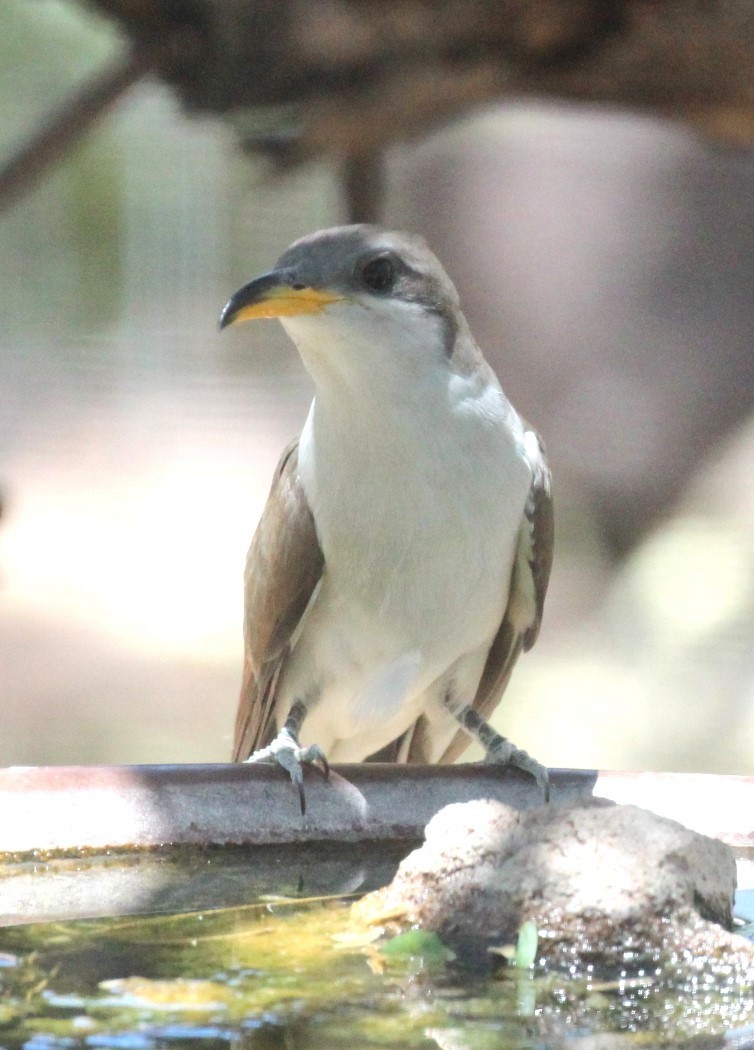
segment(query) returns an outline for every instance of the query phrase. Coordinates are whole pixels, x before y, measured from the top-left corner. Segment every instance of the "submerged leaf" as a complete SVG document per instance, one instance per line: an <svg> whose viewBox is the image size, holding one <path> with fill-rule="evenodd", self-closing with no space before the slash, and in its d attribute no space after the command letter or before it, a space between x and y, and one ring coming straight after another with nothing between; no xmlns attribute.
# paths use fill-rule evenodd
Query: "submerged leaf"
<svg viewBox="0 0 754 1050"><path fill-rule="evenodd" d="M535 961L538 947L538 933L536 925L533 921L527 920L522 925L519 931L515 953L514 964L518 969L528 969L532 967Z"/></svg>
<svg viewBox="0 0 754 1050"><path fill-rule="evenodd" d="M393 937L380 947L383 955L396 959L421 958L426 964L442 964L454 957L453 952L444 944L436 933L417 929L410 929Z"/></svg>

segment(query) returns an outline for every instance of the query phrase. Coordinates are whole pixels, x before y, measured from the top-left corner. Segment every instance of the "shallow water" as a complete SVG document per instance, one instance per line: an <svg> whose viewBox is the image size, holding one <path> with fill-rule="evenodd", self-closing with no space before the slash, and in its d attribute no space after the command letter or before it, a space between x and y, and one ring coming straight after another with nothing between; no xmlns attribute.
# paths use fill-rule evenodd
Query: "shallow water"
<svg viewBox="0 0 754 1050"><path fill-rule="evenodd" d="M669 973L628 973L618 980L604 980L594 973L569 974L501 968L491 972L470 971L428 947L424 958L385 950L349 924L349 905L355 896L387 879L399 858L382 848L339 848L340 857L287 850L266 851L260 864L246 850L192 851L160 857L88 859L88 868L117 872L142 866L153 889L157 870L172 890L140 903L147 910L173 912L26 924L0 928L0 1045L7 1048L111 1048L115 1050L242 1045L256 1047L539 1047L586 1046L597 1033L612 1033L609 1045L681 1045L703 1032L706 1046L753 1046L745 1027L754 1023L753 989L698 979L693 987ZM41 882L52 887L60 864L36 864ZM326 895L336 885L339 896Z"/></svg>

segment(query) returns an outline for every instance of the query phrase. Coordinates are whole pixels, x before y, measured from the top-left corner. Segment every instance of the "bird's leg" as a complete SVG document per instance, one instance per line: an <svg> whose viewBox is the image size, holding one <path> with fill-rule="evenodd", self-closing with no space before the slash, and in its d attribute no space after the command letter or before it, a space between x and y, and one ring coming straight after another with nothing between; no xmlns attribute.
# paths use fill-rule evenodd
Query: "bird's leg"
<svg viewBox="0 0 754 1050"><path fill-rule="evenodd" d="M472 736L481 743L485 750L485 763L512 766L532 776L542 791L545 802L549 802L550 787L548 771L543 765L534 759L524 750L518 748L510 741L498 733L469 705L459 707L452 705L452 700L449 696L446 700L446 706L464 729Z"/></svg>
<svg viewBox="0 0 754 1050"><path fill-rule="evenodd" d="M329 766L326 756L320 747L315 744L305 747L300 746L298 740L300 730L307 713L307 704L301 700L296 700L293 704L283 727L269 745L254 752L246 761L247 763L275 762L287 771L298 792L302 815L306 813L306 802L302 768L303 764L320 765L326 780L329 775Z"/></svg>

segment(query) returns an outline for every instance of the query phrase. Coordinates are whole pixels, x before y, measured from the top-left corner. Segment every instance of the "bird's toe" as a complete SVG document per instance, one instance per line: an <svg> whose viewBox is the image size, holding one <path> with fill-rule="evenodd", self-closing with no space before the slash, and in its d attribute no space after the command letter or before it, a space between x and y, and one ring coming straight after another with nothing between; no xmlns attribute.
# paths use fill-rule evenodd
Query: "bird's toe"
<svg viewBox="0 0 754 1050"><path fill-rule="evenodd" d="M505 738L500 737L489 747L485 757L485 762L489 764L498 764L507 767L514 767L531 776L535 781L542 792L545 803L549 802L550 794L550 787L549 774L547 768L528 754L525 750L518 748Z"/></svg>
<svg viewBox="0 0 754 1050"><path fill-rule="evenodd" d="M245 762L250 763L274 762L287 772L298 793L302 814L306 813L306 799L303 775L303 765L312 765L321 768L325 778L329 779L329 764L323 750L316 744L301 748L291 732L284 728L269 745L253 753Z"/></svg>

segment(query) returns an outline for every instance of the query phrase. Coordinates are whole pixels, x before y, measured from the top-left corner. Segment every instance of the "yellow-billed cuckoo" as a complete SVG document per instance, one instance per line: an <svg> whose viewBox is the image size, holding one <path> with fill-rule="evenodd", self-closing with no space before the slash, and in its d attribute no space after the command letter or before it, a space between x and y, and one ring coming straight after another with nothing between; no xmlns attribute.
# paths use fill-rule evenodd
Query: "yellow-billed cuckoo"
<svg viewBox="0 0 754 1050"><path fill-rule="evenodd" d="M471 335L453 284L421 238L366 225L333 228L302 238L283 253L274 270L246 284L227 302L220 327L252 318L279 318L314 381L315 395L301 435L283 453L247 559L245 575L245 665L235 733L234 760L276 761L292 775L304 809L302 762L359 761L375 754L400 762L451 762L476 737L484 746L488 760L513 765L533 775L547 796L547 770L487 725L521 650L532 647L539 629L552 558L553 528L550 475L540 440L515 411Z"/></svg>

